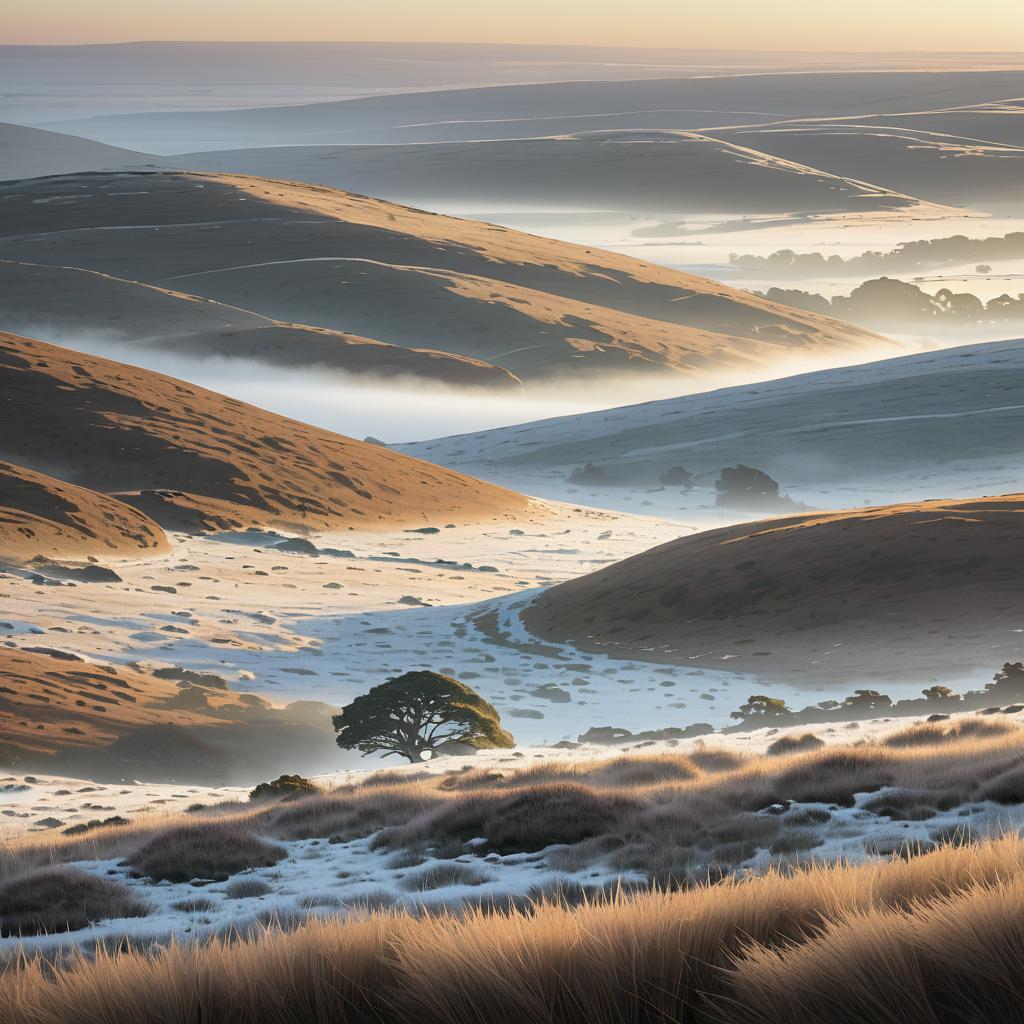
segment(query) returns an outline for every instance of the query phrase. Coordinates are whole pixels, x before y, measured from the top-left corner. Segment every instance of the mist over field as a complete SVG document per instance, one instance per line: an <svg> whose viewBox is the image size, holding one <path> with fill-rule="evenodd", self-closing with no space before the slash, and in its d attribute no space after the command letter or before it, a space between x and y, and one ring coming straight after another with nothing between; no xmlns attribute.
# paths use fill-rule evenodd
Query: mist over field
<svg viewBox="0 0 1024 1024"><path fill-rule="evenodd" d="M15 0L0 69L0 1022L35 1024L322 1024L620 1024L1019 1024L1024 993L1024 159L1024 56L1004 51L1021 16L998 0L950 0L928 13L875 0L847 7L796 0L737 0L705 10L678 0L414 4L180 2L172 8Z"/></svg>

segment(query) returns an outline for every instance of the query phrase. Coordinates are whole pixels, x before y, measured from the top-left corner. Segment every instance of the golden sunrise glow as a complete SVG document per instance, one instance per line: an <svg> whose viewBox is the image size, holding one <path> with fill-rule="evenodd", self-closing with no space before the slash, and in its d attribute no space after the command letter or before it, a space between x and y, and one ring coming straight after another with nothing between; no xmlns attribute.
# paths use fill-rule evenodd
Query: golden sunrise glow
<svg viewBox="0 0 1024 1024"><path fill-rule="evenodd" d="M180 0L168 6L110 0L52 0L44 5L32 0L6 0L0 15L0 43L75 43L138 40L385 40L781 50L878 51L1008 51L1024 46L1024 5L1011 0L862 0L848 5L822 0L637 0L627 5L618 0L524 0L481 3L477 0L391 0L376 5L354 0L293 0L285 5L273 0Z"/></svg>

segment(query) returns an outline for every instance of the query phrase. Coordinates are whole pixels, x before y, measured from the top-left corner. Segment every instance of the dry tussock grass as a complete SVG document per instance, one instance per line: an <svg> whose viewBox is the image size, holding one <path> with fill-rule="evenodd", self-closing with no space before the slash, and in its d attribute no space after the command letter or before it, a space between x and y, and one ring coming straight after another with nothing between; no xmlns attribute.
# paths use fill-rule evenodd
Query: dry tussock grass
<svg viewBox="0 0 1024 1024"><path fill-rule="evenodd" d="M127 861L135 874L159 881L184 882L196 879L226 880L231 875L248 869L271 866L286 856L288 852L282 847L269 843L234 824L210 823L187 825L160 831L130 855Z"/></svg>
<svg viewBox="0 0 1024 1024"><path fill-rule="evenodd" d="M806 827L812 821L756 813L779 802L851 806L856 794L883 791L867 805L878 814L915 821L972 800L1024 803L1024 729L1015 723L972 716L949 722L915 726L874 742L747 757L706 747L679 754L636 755L588 761L549 761L517 770L471 769L439 775L393 772L283 804L235 804L207 812L201 820L153 818L76 837L29 837L0 852L0 878L55 862L130 856L145 843L184 821L211 838L218 828L273 840L328 838L344 841L377 833L380 846L442 856L458 856L469 839L486 838L488 849L501 852L532 851L567 843L573 850L555 855L567 870L602 860L614 867L643 871L657 883L692 882L719 868L727 870L762 848L797 851L800 837L786 840L786 830Z"/></svg>
<svg viewBox="0 0 1024 1024"><path fill-rule="evenodd" d="M103 919L146 916L150 909L121 883L72 868L56 867L37 870L21 876L0 887L0 936L22 936L73 931Z"/></svg>
<svg viewBox="0 0 1024 1024"><path fill-rule="evenodd" d="M342 1019L351 1024L398 1024L412 1019L425 1024L519 1024L525 1020L562 1024L694 1024L707 1021L809 1024L825 1020L842 1024L931 1024L969 1020L1001 1024L1018 1021L1024 990L1024 969L1019 954L1024 935L1024 841L1011 837L977 846L948 847L905 861L811 868L677 891L640 893L570 907L564 900L501 913L470 910L461 916L419 917L388 912L345 922L318 918L289 933L278 931L144 952L102 952L56 967L33 959L0 978L0 1019L27 1024L146 1024L151 1021L206 1021L218 1024L303 1024Z"/></svg>
<svg viewBox="0 0 1024 1024"><path fill-rule="evenodd" d="M766 749L766 755L773 756L783 754L788 754L800 751L817 749L825 745L821 739L811 732L800 734L788 734L772 742Z"/></svg>
<svg viewBox="0 0 1024 1024"><path fill-rule="evenodd" d="M1020 1020L1024 986L1020 955L1024 939L1024 878L1017 877L986 887L978 886L933 900L920 900L903 908L877 907L848 911L809 940L775 948L760 942L746 949L735 965L724 1021L748 1024L863 1024L912 1024L917 1021L944 1022L982 1021L993 1024Z"/></svg>

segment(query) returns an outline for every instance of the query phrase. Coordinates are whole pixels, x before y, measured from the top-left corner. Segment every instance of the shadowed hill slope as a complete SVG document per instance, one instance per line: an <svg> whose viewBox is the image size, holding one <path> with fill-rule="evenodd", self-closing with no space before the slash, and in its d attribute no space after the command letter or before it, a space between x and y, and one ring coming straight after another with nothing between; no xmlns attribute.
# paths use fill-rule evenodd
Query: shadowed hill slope
<svg viewBox="0 0 1024 1024"><path fill-rule="evenodd" d="M253 174L311 182L421 205L478 203L482 209L525 206L538 210L590 208L652 214L815 213L909 210L919 205L910 186L903 194L867 182L878 180L865 173L857 180L831 164L826 173L809 160L783 159L762 152L741 134L727 140L687 131L623 130L488 142L442 143L396 146L285 147L192 154L167 159L173 165L192 170Z"/></svg>
<svg viewBox="0 0 1024 1024"><path fill-rule="evenodd" d="M111 782L173 779L180 783L245 784L265 773L281 773L291 766L307 771L337 751L329 719L336 708L316 702L299 702L277 708L255 695L169 679L148 668L87 661L68 651L44 647L6 650L0 666L0 764L11 759L24 769Z"/></svg>
<svg viewBox="0 0 1024 1024"><path fill-rule="evenodd" d="M164 152L278 145L397 143L529 138L597 129L654 129L699 130L714 126L771 122L781 118L888 114L996 102L1024 93L1024 75L1018 70L999 71L961 70L833 70L822 73L721 74L720 65L716 74L629 81L570 81L409 92L339 101L244 109L122 114L69 121L60 128L107 142ZM610 71L607 62L600 73L580 77L601 78Z"/></svg>
<svg viewBox="0 0 1024 1024"><path fill-rule="evenodd" d="M911 485L922 498L944 493L965 497L990 489L1024 463L1024 339L964 346L657 401L403 445L400 450L469 473L477 473L500 482L528 481L533 494L562 488L569 471L589 462L623 485L639 488L658 487L659 476L677 464L696 474L711 474L738 462L765 470L807 501L816 492L847 488L842 498L826 498L832 507L877 495L872 504L905 497Z"/></svg>
<svg viewBox="0 0 1024 1024"><path fill-rule="evenodd" d="M170 549L159 525L138 510L112 497L70 484L0 460L0 558L20 562L40 556L81 558L89 555L122 558L157 554Z"/></svg>
<svg viewBox="0 0 1024 1024"><path fill-rule="evenodd" d="M37 176L61 174L162 163L160 159L147 154L108 145L85 138L16 124L0 123L0 180L32 178Z"/></svg>
<svg viewBox="0 0 1024 1024"><path fill-rule="evenodd" d="M528 504L523 496L384 449L312 427L156 373L9 334L0 334L0 396L5 414L0 420L0 450L16 463L103 492L118 492L164 526L205 529L277 524L316 529L369 528L422 523L441 516L447 521L464 522L517 514Z"/></svg>
<svg viewBox="0 0 1024 1024"><path fill-rule="evenodd" d="M1021 649L1019 631L1024 625L1019 599L1024 553L1024 495L953 502L938 501L840 512L818 513L733 526L684 537L546 591L524 612L524 622L537 636L640 659L692 664L715 664L762 673L777 668L820 675L881 671L894 677L990 664Z"/></svg>
<svg viewBox="0 0 1024 1024"><path fill-rule="evenodd" d="M474 222L439 216L326 188L252 177L183 173L75 175L0 186L4 217L0 232L0 258L93 270L228 303L280 321L320 326L407 347L437 349L496 364L526 380L569 374L654 370L698 376L726 368L757 372L785 360L849 361L851 353L898 351L896 344L870 332L817 314L798 311L705 279L613 254Z"/></svg>
<svg viewBox="0 0 1024 1024"><path fill-rule="evenodd" d="M409 377L450 385L482 389L519 389L519 383L513 374L489 363L449 353L390 345L348 333L274 320L240 308L166 289L76 268L0 261L0 321L7 329L83 349L94 343L112 343L137 348L203 357L216 356L296 369L317 368L380 378Z"/></svg>

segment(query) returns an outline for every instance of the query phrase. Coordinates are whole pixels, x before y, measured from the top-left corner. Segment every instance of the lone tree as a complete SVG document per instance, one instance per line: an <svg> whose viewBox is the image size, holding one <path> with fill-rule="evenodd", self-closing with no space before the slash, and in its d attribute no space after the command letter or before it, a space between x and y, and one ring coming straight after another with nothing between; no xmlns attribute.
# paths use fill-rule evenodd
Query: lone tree
<svg viewBox="0 0 1024 1024"><path fill-rule="evenodd" d="M358 749L365 756L372 753L399 754L414 764L424 760L423 754L448 741L466 744L478 748L513 747L513 736L502 728L498 711L469 687L452 678L430 671L413 671L388 680L356 699L333 718L337 744L344 749Z"/></svg>

